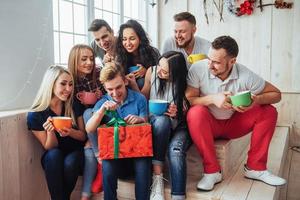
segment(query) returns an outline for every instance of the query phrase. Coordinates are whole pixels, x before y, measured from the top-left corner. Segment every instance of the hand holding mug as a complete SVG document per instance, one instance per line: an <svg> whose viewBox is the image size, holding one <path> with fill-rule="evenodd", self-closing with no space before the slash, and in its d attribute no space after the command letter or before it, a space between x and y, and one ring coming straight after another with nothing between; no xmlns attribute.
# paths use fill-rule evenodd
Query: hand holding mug
<svg viewBox="0 0 300 200"><path fill-rule="evenodd" d="M49 132L53 132L55 129L52 123L52 118L50 117L48 117L46 121L43 125L43 126L45 130L45 131Z"/></svg>
<svg viewBox="0 0 300 200"><path fill-rule="evenodd" d="M232 107L235 111L240 112L242 113L247 111L253 107L256 103L258 97L256 96L258 95L251 94L251 104L247 106L238 106L232 105Z"/></svg>
<svg viewBox="0 0 300 200"><path fill-rule="evenodd" d="M70 135L72 130L72 128L64 127L62 129L58 129L57 131L60 135L61 137L65 137Z"/></svg>
<svg viewBox="0 0 300 200"><path fill-rule="evenodd" d="M168 108L167 112L163 113L166 115L172 118L175 118L177 115L177 106L173 103L171 103Z"/></svg>
<svg viewBox="0 0 300 200"><path fill-rule="evenodd" d="M92 105L96 103L97 101L97 94L93 92L92 92L80 91L82 92L78 92L76 95L77 98L82 104L87 105ZM100 95L99 92L98 95Z"/></svg>
<svg viewBox="0 0 300 200"><path fill-rule="evenodd" d="M227 91L223 91L225 92L218 93L213 96L213 101L215 105L219 108L228 109L232 109L232 104L231 106L230 98L231 92Z"/></svg>
<svg viewBox="0 0 300 200"><path fill-rule="evenodd" d="M137 79L138 78L144 77L147 71L147 70L143 65L139 64L136 65L140 67L139 68L137 71L133 72L133 73Z"/></svg>

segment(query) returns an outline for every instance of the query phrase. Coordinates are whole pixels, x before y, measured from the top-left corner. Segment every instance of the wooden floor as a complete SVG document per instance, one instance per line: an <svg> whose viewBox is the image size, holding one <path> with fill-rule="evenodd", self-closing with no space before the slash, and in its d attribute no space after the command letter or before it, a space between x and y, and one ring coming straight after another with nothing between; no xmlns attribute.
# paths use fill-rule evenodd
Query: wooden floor
<svg viewBox="0 0 300 200"><path fill-rule="evenodd" d="M244 178L243 173L243 166L246 161L246 157L244 154L244 159L238 166L234 172L233 172L219 184L216 185L214 190L209 192L196 191L196 185L200 178L200 176L188 175L187 192L187 200L280 200L279 195L279 191L281 187L270 186L261 182L248 179ZM268 163L268 169L272 171L275 174L281 174L285 163L288 146L288 128L282 127L277 127L270 145ZM119 181L118 190L118 200L134 200L134 185L133 181ZM167 185L165 189L166 200L170 200L170 188L166 182ZM92 199L94 200L102 199L103 194L99 194ZM74 197L73 199L79 199Z"/></svg>

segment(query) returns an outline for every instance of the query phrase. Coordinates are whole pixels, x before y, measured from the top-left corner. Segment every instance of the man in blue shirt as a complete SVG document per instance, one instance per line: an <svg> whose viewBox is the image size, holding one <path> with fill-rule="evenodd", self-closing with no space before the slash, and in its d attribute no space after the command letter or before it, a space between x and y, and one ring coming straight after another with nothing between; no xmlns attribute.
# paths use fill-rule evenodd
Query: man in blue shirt
<svg viewBox="0 0 300 200"><path fill-rule="evenodd" d="M125 120L127 124L137 124L147 122L147 103L146 99L142 94L126 88L128 82L121 68L109 62L101 71L100 80L108 93L97 102L93 110L93 116L87 121L86 128L87 133L91 133L96 132L98 126L107 120L106 117L111 118L109 114L105 116L106 111L116 111L119 116ZM124 173L128 174L128 172L134 170L135 176L135 195L137 200L142 200L149 199L149 194L151 175L151 158L146 158L134 158L110 160L103 160L102 163L103 178L104 194L104 200L115 200L117 197L116 188L117 190L117 179ZM129 171L125 168L130 165Z"/></svg>

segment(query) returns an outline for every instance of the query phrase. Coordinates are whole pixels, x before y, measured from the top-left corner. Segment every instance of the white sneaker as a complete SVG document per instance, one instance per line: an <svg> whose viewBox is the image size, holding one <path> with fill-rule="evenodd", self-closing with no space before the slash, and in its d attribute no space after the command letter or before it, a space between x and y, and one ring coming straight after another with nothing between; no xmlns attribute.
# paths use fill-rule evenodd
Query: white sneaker
<svg viewBox="0 0 300 200"><path fill-rule="evenodd" d="M153 182L151 188L150 200L162 200L166 199L164 197L164 183L163 181L164 179L162 174L158 175L154 175L153 173L153 178L152 176Z"/></svg>
<svg viewBox="0 0 300 200"><path fill-rule="evenodd" d="M267 170L259 171L248 169L245 165L244 170L244 176L247 178L258 180L259 180L268 184L274 186L284 185L286 182L286 180L273 174L269 171Z"/></svg>
<svg viewBox="0 0 300 200"><path fill-rule="evenodd" d="M205 174L205 172L202 178L198 183L197 185L197 189L200 190L209 191L213 189L215 184L221 182L222 180L222 174L220 172L216 172L216 173L209 174Z"/></svg>

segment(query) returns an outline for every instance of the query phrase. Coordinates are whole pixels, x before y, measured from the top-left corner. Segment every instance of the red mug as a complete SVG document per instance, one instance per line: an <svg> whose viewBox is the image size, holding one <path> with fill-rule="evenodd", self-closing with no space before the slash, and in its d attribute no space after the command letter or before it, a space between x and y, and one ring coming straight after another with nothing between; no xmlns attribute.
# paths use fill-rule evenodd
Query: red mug
<svg viewBox="0 0 300 200"><path fill-rule="evenodd" d="M79 99L82 104L91 105L95 104L97 101L97 97L95 93L94 92L90 92L82 91L80 93L79 91L76 95L77 99Z"/></svg>

